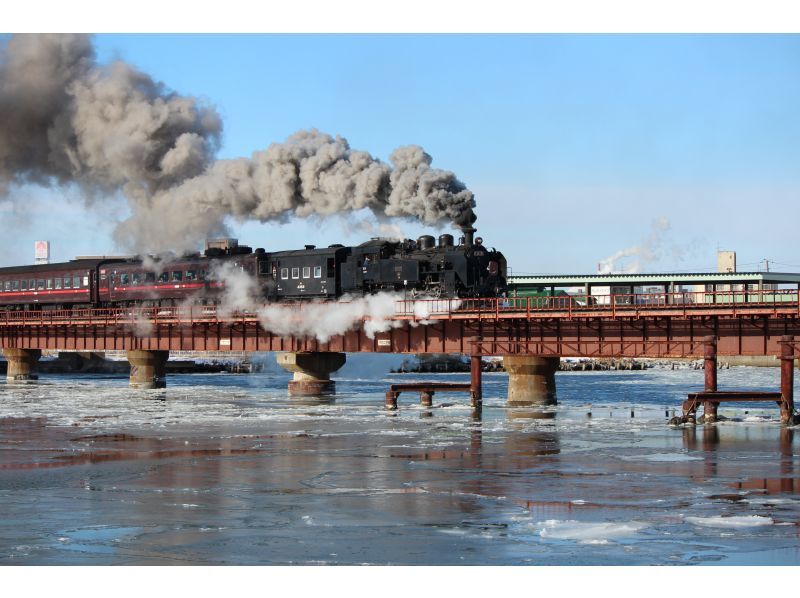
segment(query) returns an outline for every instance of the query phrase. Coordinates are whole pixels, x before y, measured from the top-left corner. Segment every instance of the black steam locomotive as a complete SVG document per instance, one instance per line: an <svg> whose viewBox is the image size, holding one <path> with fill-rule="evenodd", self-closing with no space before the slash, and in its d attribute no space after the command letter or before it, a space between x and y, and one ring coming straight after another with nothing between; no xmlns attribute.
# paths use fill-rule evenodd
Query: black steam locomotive
<svg viewBox="0 0 800 598"><path fill-rule="evenodd" d="M473 239L475 228L467 227L457 246L451 234L439 235L438 244L433 236L425 235L416 240L394 241L375 238L352 248L336 244L323 249L307 244L304 249L272 252L239 245L233 238L209 242L204 253L168 260L108 258L78 259L66 263L0 268L0 309L30 310L128 306L176 305L189 300L210 304L215 302L225 286L224 277L218 276L221 265L248 273L255 278L265 301L290 301L337 298L346 295L363 295L385 291L404 291L408 296L457 297L489 297L502 295L506 288L506 260L499 251L485 247L480 237Z"/></svg>

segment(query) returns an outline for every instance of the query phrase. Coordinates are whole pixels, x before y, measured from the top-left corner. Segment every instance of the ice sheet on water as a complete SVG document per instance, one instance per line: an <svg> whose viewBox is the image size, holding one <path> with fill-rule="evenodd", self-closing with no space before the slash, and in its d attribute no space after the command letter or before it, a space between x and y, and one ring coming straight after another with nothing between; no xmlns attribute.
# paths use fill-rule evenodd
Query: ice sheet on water
<svg viewBox="0 0 800 598"><path fill-rule="evenodd" d="M783 505L797 505L800 501L795 498L791 498L771 496L749 496L741 501L753 505L766 505L770 506Z"/></svg>
<svg viewBox="0 0 800 598"><path fill-rule="evenodd" d="M633 521L623 522L584 522L572 520L548 520L537 524L541 529L538 534L544 539L569 540L582 544L605 544L619 540L634 538L641 530L647 527L645 523Z"/></svg>
<svg viewBox="0 0 800 598"><path fill-rule="evenodd" d="M720 528L742 528L763 526L774 525L774 520L770 517L755 515L746 515L744 516L722 516L700 517L685 517L686 522L696 526Z"/></svg>
<svg viewBox="0 0 800 598"><path fill-rule="evenodd" d="M670 462L702 461L703 457L689 455L685 453L652 453L654 454L642 455L632 455L619 457L622 459L628 461Z"/></svg>

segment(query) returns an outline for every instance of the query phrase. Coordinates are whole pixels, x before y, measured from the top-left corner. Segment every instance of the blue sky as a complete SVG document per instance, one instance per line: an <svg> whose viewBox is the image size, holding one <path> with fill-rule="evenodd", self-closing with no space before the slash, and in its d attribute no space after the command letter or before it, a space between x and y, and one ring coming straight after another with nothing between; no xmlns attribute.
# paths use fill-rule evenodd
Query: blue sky
<svg viewBox="0 0 800 598"><path fill-rule="evenodd" d="M433 166L452 170L476 193L479 235L505 253L514 272L592 272L600 259L632 246L647 246L646 271L713 269L717 248L737 250L741 270L755 268L763 257L779 263L771 269L800 270L796 229L800 208L800 35L448 35L99 35L95 40L101 62L122 57L180 93L198 95L221 111L225 129L220 158L247 155L306 127L345 136L352 146L386 160L394 147L412 143L422 145L434 158ZM25 189L33 200L28 213L6 214L14 224L13 249L3 240L3 264L31 260L33 239L50 238L57 260L78 254L114 252L109 232L123 210L95 207L85 216L80 201L53 203L54 190ZM307 243L359 242L369 235L342 218L324 222L235 225L241 241L271 249L287 249ZM410 237L425 232L417 224L399 223ZM653 233L653 221L666 218L670 228Z"/></svg>

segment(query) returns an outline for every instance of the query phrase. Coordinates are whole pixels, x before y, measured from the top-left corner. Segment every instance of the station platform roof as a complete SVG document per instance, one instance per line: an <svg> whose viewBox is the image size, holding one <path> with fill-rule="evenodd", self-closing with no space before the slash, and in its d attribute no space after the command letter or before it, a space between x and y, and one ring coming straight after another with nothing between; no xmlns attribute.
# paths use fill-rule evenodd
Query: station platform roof
<svg viewBox="0 0 800 598"><path fill-rule="evenodd" d="M564 275L558 274L554 275L508 276L508 283L517 287L552 287L603 286L637 286L713 284L800 284L800 273L758 272L735 272L731 273L704 272L700 273L661 273Z"/></svg>

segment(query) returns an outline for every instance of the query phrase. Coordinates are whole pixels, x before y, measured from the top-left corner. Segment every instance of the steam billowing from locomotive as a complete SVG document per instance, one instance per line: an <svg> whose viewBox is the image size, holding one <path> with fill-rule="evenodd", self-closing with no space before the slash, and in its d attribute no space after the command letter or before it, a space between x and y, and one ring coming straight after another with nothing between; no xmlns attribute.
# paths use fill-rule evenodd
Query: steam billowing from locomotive
<svg viewBox="0 0 800 598"><path fill-rule="evenodd" d="M293 217L323 216L367 208L380 217L415 218L430 226L449 221L468 229L475 220L473 195L452 172L431 168L432 158L417 146L398 147L390 156L391 166L362 151L351 150L346 139L311 130L301 131L246 158L214 160L221 143L222 121L216 110L195 98L179 95L122 60L99 65L88 35L13 35L0 50L0 195L12 198L11 184L78 184L92 197L121 190L129 202L132 216L118 226L115 239L125 248L143 253L196 248L203 239L226 232L226 219L269 221Z"/></svg>

